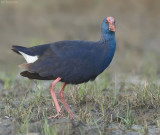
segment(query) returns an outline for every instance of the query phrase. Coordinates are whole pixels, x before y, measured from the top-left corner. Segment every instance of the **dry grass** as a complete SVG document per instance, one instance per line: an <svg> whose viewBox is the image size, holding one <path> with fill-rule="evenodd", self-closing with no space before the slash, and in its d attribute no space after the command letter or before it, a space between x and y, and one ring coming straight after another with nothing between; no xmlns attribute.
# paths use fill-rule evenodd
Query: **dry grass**
<svg viewBox="0 0 160 135"><path fill-rule="evenodd" d="M67 102L76 116L76 120L81 121L88 125L97 127L100 135L106 132L108 125L115 123L119 123L119 128L124 131L132 128L133 125L144 125L144 129L149 125L157 125L159 128L160 110L160 91L159 93L160 87L159 82L155 80L143 80L141 76L127 76L125 75L104 73L96 79L96 81L74 86L72 85L68 85L65 90L65 98ZM30 132L30 124L35 123L39 121L43 121L40 132L48 135L57 133L56 128L50 128L47 118L52 115L56 114L55 107L49 92L49 83L41 81L31 81L26 79L22 79L19 77L15 78L14 76L8 80L6 76L2 75L1 78L4 83L4 88L1 92L1 96L0 100L1 106L1 112L0 117L3 118L7 117L13 121L17 123L16 131L19 133L25 133ZM57 90L60 88L61 84L58 84L56 88ZM66 116L68 116L67 112L62 108Z"/></svg>

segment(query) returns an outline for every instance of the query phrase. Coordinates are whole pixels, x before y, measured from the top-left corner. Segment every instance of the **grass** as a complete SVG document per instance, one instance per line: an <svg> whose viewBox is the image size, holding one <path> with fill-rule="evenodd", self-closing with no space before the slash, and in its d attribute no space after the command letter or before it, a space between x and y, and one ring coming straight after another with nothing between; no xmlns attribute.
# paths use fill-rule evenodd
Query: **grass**
<svg viewBox="0 0 160 135"><path fill-rule="evenodd" d="M4 87L2 88L7 89L11 87L9 86L13 86L14 80L15 75L13 74L9 74L5 72L3 72L0 74L0 78L2 78L4 83ZM9 76L9 77L8 78L8 76Z"/></svg>
<svg viewBox="0 0 160 135"><path fill-rule="evenodd" d="M57 134L55 129L51 127L50 126L48 123L48 119L46 117L44 120L44 123L42 127L42 134L47 135L56 135Z"/></svg>
<svg viewBox="0 0 160 135"><path fill-rule="evenodd" d="M127 129L131 129L132 125L136 123L134 123L135 121L134 117L133 119L132 116L132 112L129 108L128 106L127 109L124 119L123 117L118 117L120 118L122 123L124 127L124 129L127 128Z"/></svg>
<svg viewBox="0 0 160 135"><path fill-rule="evenodd" d="M144 125L152 121L157 118L155 121L155 125L159 128L160 104L160 87L158 83L154 80L142 80L136 83L128 80L125 75L109 74L104 73L93 82L90 82L79 85L68 85L64 92L65 98L68 104L71 105L71 108L76 115L78 120L82 121L88 125L95 127L100 135L107 131L107 125L116 123L120 123L119 124L120 129L125 130L131 130L133 125ZM56 114L55 107L50 95L49 87L49 83L45 86L43 81L32 81L16 77L16 79L14 75L10 75L10 79L7 78L8 74L1 74L0 78L4 81L4 90L2 90L1 95L0 102L6 107L2 107L0 115L2 119L6 116L13 119L14 122L18 123L16 130L18 134L24 133L28 133L33 130L31 124L38 122L41 124L37 128L38 132L40 132L45 135L55 135L61 132L56 126L50 127L50 123L47 117ZM59 83L56 87L56 92L58 95L58 91L63 83ZM79 128L80 134L85 134L85 130L83 128ZM62 109L67 117L68 116L67 112ZM135 76L132 76L133 81ZM143 132L140 130L136 132Z"/></svg>

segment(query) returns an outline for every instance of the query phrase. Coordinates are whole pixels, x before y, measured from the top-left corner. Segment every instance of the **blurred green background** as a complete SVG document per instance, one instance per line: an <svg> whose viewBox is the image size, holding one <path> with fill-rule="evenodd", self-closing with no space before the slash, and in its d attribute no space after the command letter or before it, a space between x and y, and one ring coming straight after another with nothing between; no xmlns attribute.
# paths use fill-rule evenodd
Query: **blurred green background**
<svg viewBox="0 0 160 135"><path fill-rule="evenodd" d="M13 45L22 45L27 47L61 40L99 40L101 31L101 23L104 18L108 16L113 16L116 20L116 30L117 50L114 58L109 70L110 71L121 73L140 74L150 76L160 75L160 60L159 62L160 54L160 35L159 31L160 27L160 7L159 9L160 1L158 0L119 0L51 0L53 1L45 0L0 0L0 67L1 71L18 72L17 65L23 63L24 59L12 52L10 47Z"/></svg>

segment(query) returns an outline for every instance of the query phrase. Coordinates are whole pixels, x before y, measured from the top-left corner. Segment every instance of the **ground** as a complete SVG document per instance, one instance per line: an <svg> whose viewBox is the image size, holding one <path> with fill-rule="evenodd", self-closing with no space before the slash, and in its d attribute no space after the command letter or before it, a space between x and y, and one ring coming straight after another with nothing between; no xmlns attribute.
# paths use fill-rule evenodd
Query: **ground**
<svg viewBox="0 0 160 135"><path fill-rule="evenodd" d="M1 74L0 89L0 107L1 111L0 116L0 134L6 135L13 134L24 134L31 133L37 135L45 134L46 135L78 134L83 135L111 134L115 135L124 134L131 134L135 135L140 134L148 134L152 135L160 133L160 99L159 90L160 86L160 82L156 80L146 80L140 76L128 76L120 74L112 74L105 72L94 81L79 85L68 85L65 90L65 98L70 107L75 115L75 119L70 119L67 113L63 107L62 108L65 117L61 119L48 119L48 117L56 114L56 110L50 94L49 87L50 82L46 81L39 81L23 79L18 75L11 75L9 80L7 76L10 74ZM58 94L59 87L63 84L59 83L56 88L56 93Z"/></svg>

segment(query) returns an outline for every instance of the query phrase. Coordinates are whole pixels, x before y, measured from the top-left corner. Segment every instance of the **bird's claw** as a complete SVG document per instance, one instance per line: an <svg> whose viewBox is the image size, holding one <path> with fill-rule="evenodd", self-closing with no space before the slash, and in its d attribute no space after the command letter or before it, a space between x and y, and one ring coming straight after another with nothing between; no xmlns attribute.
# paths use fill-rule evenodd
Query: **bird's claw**
<svg viewBox="0 0 160 135"><path fill-rule="evenodd" d="M69 112L69 115L72 120L74 117L73 113L71 112Z"/></svg>
<svg viewBox="0 0 160 135"><path fill-rule="evenodd" d="M64 116L62 112L61 111L59 112L54 116L52 116L48 117L48 119L61 118L65 117Z"/></svg>

